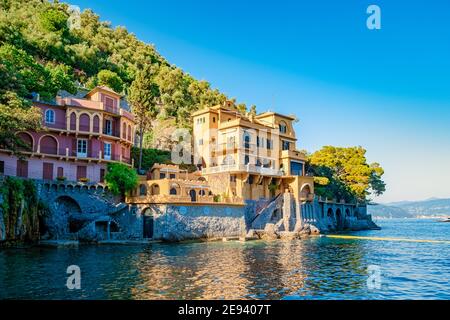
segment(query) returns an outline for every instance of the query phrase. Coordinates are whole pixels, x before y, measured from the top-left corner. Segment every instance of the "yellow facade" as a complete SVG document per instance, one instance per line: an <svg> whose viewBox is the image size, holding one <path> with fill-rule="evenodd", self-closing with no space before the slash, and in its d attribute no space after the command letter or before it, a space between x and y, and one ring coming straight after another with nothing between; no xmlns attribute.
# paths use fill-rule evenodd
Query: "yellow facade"
<svg viewBox="0 0 450 320"><path fill-rule="evenodd" d="M193 114L193 129L194 159L201 168L202 175L205 176L215 194L222 194L240 197L246 200L252 200L269 199L283 192L292 192L300 201L310 201L313 197L314 191L313 178L305 175L305 155L296 149L297 140L293 124L296 118L272 112L266 112L255 116L242 114L226 105L200 110Z"/></svg>

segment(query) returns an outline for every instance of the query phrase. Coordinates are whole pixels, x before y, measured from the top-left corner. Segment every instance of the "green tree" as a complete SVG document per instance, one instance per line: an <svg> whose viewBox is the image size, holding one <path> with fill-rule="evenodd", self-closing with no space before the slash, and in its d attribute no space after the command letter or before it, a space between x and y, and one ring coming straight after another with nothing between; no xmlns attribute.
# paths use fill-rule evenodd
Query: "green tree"
<svg viewBox="0 0 450 320"><path fill-rule="evenodd" d="M138 168L140 173L142 166L142 160L143 138L144 132L151 127L151 121L155 118L159 111L159 107L156 100L159 95L159 88L155 82L153 81L154 75L151 65L146 65L137 75L130 87L129 92L128 99L131 104L132 110L139 128L139 147L140 151Z"/></svg>
<svg viewBox="0 0 450 320"><path fill-rule="evenodd" d="M369 194L380 195L385 191L385 184L381 179L384 172L379 163L368 164L365 156L366 150L361 147L354 147L346 148L326 146L311 155L308 162L309 166L308 170L316 176L327 178L329 182L325 185L316 183L318 193L328 197L341 198L348 200L353 198L364 202Z"/></svg>
<svg viewBox="0 0 450 320"><path fill-rule="evenodd" d="M136 187L138 183L138 177L135 170L123 164L119 163L110 163L107 168L107 172L105 176L105 180L108 187L113 194L117 195L124 196Z"/></svg>
<svg viewBox="0 0 450 320"><path fill-rule="evenodd" d="M121 78L115 72L108 70L102 70L98 73L97 78L97 84L99 85L103 85L107 86L115 91L119 93L122 92L123 88L123 82Z"/></svg>

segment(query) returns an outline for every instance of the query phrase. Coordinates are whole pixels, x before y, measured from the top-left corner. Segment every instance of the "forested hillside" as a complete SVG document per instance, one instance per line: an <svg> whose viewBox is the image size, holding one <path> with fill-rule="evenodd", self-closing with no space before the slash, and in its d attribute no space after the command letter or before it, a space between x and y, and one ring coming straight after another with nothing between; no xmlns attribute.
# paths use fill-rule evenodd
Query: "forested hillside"
<svg viewBox="0 0 450 320"><path fill-rule="evenodd" d="M104 84L126 95L137 71L150 64L154 73L153 80L158 88L158 101L160 109L158 120L170 119L177 126L188 126L190 113L204 106L218 104L228 99L223 93L211 88L207 81L198 81L164 59L153 46L140 41L124 27L112 27L110 23L102 21L92 10L84 10L79 17L72 13L67 4L42 0L0 0L0 131L0 145L12 147L18 142L8 132L37 127L39 119L27 100L33 93L38 93L42 99L53 99L57 91L62 89L74 93L80 87L91 88L98 84ZM243 103L235 106L241 110L247 109Z"/></svg>

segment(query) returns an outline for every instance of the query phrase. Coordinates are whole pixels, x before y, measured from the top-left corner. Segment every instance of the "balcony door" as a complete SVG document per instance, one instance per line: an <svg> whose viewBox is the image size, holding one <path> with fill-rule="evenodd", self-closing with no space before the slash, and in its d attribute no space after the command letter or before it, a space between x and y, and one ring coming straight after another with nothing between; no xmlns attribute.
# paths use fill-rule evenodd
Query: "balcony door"
<svg viewBox="0 0 450 320"><path fill-rule="evenodd" d="M105 120L105 127L104 134L111 135L112 135L112 120Z"/></svg>
<svg viewBox="0 0 450 320"><path fill-rule="evenodd" d="M88 141L85 139L78 139L77 144L77 157L82 158L86 158L88 154L87 155L88 147Z"/></svg>
<svg viewBox="0 0 450 320"><path fill-rule="evenodd" d="M111 160L111 156L112 144L110 143L106 143L105 141L104 146L104 159L109 160Z"/></svg>
<svg viewBox="0 0 450 320"><path fill-rule="evenodd" d="M54 167L53 163L48 163L44 162L43 165L43 179L46 180L53 180L53 173Z"/></svg>

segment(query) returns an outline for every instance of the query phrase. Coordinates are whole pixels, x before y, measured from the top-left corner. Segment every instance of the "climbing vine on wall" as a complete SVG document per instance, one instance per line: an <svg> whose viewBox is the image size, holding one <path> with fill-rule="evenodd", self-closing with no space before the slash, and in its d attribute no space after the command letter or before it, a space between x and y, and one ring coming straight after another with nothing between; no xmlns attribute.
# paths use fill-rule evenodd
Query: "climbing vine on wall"
<svg viewBox="0 0 450 320"><path fill-rule="evenodd" d="M39 200L36 187L32 180L21 179L12 177L6 177L0 183L0 192L1 196L0 207L0 211L2 211L5 236L5 240L16 240L28 242L39 240L40 220L47 215L48 209L43 202Z"/></svg>

